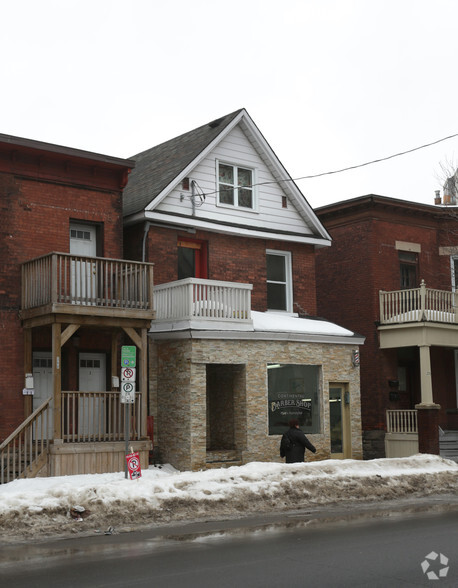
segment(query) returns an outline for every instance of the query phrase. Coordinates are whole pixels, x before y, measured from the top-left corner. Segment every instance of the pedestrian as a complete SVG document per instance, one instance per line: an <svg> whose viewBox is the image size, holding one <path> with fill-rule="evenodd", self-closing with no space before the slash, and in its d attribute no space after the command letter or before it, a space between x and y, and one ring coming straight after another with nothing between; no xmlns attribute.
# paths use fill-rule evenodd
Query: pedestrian
<svg viewBox="0 0 458 588"><path fill-rule="evenodd" d="M313 445L307 438L303 432L299 427L299 422L296 418L289 421L289 429L282 437L280 448L280 456L286 458L286 463L291 463L304 462L305 450L307 447L311 452L316 453L316 449Z"/></svg>

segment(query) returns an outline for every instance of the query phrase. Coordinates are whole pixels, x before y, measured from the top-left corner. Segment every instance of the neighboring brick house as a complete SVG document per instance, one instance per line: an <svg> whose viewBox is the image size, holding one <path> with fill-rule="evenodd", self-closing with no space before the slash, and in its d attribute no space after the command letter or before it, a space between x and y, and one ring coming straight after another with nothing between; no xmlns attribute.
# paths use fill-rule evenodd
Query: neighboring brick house
<svg viewBox="0 0 458 588"><path fill-rule="evenodd" d="M16 137L0 135L0 243L2 258L0 273L0 338L1 342L0 367L3 374L0 384L0 483L21 475L33 475L41 469L47 474L116 471L124 467L123 422L114 422L125 413L119 403L119 388L112 389L112 378L120 375L119 346L136 344L142 361L142 341L145 358L139 371L139 399L144 398L143 411L135 414L134 444L146 457L150 446L146 440L146 332L153 315L151 297L144 302L152 286L150 277L152 266L123 261L122 224L122 191L134 162ZM149 281L134 291L139 276Z"/></svg>
<svg viewBox="0 0 458 588"><path fill-rule="evenodd" d="M317 208L315 212L333 238L333 248L318 250L316 266L318 313L364 335L366 339L361 352L361 396L364 458L381 457L392 451L408 454L417 451L439 453L439 432L444 446L458 429L457 390L458 372L458 316L455 294L458 263L458 207L425 205L374 195L369 195ZM418 436L416 421L418 416Z"/></svg>
<svg viewBox="0 0 458 588"><path fill-rule="evenodd" d="M246 111L242 109L133 157L136 163L124 193L124 249L128 257L155 264L155 317L150 330L149 409L155 424L155 445L159 459L189 469L244 463L254 460L279 460L279 440L290 418L296 416L318 450L316 458L343 457L362 458L357 352L364 338L327 321L316 318L315 249L331 245L330 237Z"/></svg>

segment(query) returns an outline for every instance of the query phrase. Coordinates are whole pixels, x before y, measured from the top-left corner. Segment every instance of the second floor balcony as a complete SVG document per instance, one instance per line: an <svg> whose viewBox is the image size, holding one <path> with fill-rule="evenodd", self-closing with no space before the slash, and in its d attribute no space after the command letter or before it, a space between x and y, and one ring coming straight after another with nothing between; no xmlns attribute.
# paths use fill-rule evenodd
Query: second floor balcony
<svg viewBox="0 0 458 588"><path fill-rule="evenodd" d="M252 285L248 284L193 278L187 278L172 282L158 285L154 287L154 293L156 317L152 324L151 331L171 331L192 328L210 330L252 330L253 326L251 315L251 297Z"/></svg>
<svg viewBox="0 0 458 588"><path fill-rule="evenodd" d="M456 292L427 288L423 279L419 288L391 291L380 291L379 295L380 305L380 325L392 325L417 322L432 322L458 325L458 293Z"/></svg>
<svg viewBox="0 0 458 588"><path fill-rule="evenodd" d="M22 266L22 295L21 318L26 319L51 314L87 315L151 320L154 316L153 305L153 264L105 258L77 256L71 254L54 252L26 262Z"/></svg>

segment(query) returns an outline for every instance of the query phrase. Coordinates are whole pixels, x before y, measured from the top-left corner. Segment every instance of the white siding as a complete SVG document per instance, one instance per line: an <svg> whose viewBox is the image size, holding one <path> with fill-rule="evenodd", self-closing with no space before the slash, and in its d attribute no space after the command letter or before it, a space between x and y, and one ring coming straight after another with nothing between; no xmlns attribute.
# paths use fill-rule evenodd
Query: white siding
<svg viewBox="0 0 458 588"><path fill-rule="evenodd" d="M282 197L287 195L276 181L268 168L238 125L215 148L189 175L191 180L195 180L206 195L205 201L200 205L200 199L196 199L195 217L208 221L215 220L238 225L254 226L269 230L298 232L304 235L311 234L310 229L295 207L289 199L287 208L282 208ZM217 206L216 161L218 160L225 163L244 166L255 170L255 183L260 184L267 182L273 182L265 185L259 185L255 188L257 196L256 200L257 206L255 210ZM163 201L156 209L161 212L184 213L192 215L191 192L182 191L179 184Z"/></svg>

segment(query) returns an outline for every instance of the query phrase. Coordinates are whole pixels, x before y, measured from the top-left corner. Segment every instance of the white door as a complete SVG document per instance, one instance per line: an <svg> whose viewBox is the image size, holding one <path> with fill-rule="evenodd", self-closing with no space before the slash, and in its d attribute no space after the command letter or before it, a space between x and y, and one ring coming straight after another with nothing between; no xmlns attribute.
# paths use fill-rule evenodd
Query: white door
<svg viewBox="0 0 458 588"><path fill-rule="evenodd" d="M52 356L51 352L33 352L33 368L34 392L32 406L34 411L38 408L49 398L53 396ZM50 409L48 412L48 433L47 438L52 438L53 434L53 401L51 401ZM41 438L41 422L39 422L35 434L35 438Z"/></svg>
<svg viewBox="0 0 458 588"><path fill-rule="evenodd" d="M84 258L96 256L96 226L73 223L70 224L70 254L78 257L72 261L71 274L71 291L73 303L80 304L94 304L96 296L97 286L96 263Z"/></svg>
<svg viewBox="0 0 458 588"><path fill-rule="evenodd" d="M99 394L82 394L78 411L78 434L86 439L96 439L105 432L105 398ZM102 392L106 391L106 356L102 353L79 353L79 390L82 392Z"/></svg>

